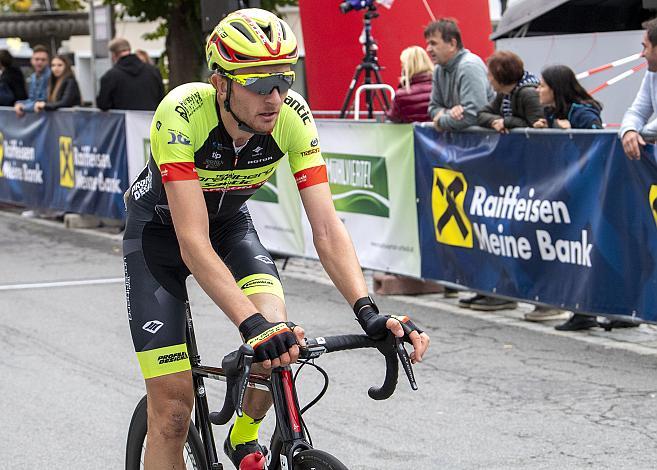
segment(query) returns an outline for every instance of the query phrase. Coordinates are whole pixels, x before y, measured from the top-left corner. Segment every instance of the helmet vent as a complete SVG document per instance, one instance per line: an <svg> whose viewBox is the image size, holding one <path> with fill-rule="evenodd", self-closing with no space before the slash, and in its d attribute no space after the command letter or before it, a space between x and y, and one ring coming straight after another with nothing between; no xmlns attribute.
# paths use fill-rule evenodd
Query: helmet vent
<svg viewBox="0 0 657 470"><path fill-rule="evenodd" d="M272 36L272 30L270 26L261 26L262 31L263 31L268 38L270 42L273 41Z"/></svg>
<svg viewBox="0 0 657 470"><path fill-rule="evenodd" d="M242 24L238 22L234 22L230 24L252 43L256 43L256 41L251 32Z"/></svg>
<svg viewBox="0 0 657 470"><path fill-rule="evenodd" d="M223 42L219 42L218 45L219 45L218 49L223 58L227 60L230 60L231 56L229 52L227 51Z"/></svg>
<svg viewBox="0 0 657 470"><path fill-rule="evenodd" d="M287 39L287 32L285 27L284 26L283 22L279 20L279 26L282 33L282 37L284 41L285 40Z"/></svg>

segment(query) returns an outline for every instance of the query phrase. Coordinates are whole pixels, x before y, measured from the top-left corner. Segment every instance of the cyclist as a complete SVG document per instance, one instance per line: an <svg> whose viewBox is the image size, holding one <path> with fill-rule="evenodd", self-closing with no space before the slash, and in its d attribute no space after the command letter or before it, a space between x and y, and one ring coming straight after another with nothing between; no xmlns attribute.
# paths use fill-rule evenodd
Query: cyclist
<svg viewBox="0 0 657 470"><path fill-rule="evenodd" d="M190 274L238 328L245 342L252 344L264 371L295 362L304 331L287 322L282 288L276 266L256 235L245 201L271 176L284 154L288 155L321 262L342 295L353 307L359 323L371 337L382 336L389 330L413 343L412 361L420 361L429 345L429 338L406 317L381 315L369 295L351 240L335 212L314 121L304 100L290 88L295 77L291 67L298 59L297 42L289 26L270 12L247 8L231 13L219 23L207 41L206 55L211 74L210 84L188 83L173 89L156 109L151 128L151 155L147 164L126 195L127 219L123 245L128 313L132 337L146 385L148 400L148 436L145 455L146 469L182 469L182 453L193 404L191 372L185 341L186 277ZM258 426L272 403L266 392L252 391L246 399L244 416L236 419L223 446L236 468L246 455L263 450L257 441Z"/></svg>

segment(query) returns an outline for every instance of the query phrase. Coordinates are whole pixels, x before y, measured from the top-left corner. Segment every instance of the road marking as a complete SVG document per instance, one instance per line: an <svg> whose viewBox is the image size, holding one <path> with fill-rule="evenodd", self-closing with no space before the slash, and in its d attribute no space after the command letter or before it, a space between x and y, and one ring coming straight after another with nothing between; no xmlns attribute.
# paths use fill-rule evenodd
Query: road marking
<svg viewBox="0 0 657 470"><path fill-rule="evenodd" d="M58 281L23 284L16 284L0 285L0 291L34 289L44 288L61 287L110 284L124 283L124 277L119 278L109 278L103 279L81 280Z"/></svg>

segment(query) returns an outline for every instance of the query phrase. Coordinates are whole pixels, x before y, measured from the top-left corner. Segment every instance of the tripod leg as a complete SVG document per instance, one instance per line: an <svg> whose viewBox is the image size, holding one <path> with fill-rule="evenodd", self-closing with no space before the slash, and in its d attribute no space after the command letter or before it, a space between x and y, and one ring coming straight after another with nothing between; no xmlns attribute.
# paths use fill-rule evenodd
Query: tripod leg
<svg viewBox="0 0 657 470"><path fill-rule="evenodd" d="M357 83L361 72L363 68L362 65L358 65L354 74L354 76L351 82L340 112L340 117L341 119L345 118Z"/></svg>

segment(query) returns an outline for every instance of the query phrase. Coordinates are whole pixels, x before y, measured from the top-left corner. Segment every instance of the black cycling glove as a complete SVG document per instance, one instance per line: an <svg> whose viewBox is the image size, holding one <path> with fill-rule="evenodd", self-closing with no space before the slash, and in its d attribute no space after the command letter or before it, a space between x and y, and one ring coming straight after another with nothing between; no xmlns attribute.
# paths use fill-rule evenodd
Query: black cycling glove
<svg viewBox="0 0 657 470"><path fill-rule="evenodd" d="M251 345L254 349L256 362L261 362L268 359L272 360L277 358L289 350L293 346L297 344L296 337L285 322L274 323L267 321L260 313L256 313L243 321L238 327L247 344Z"/></svg>
<svg viewBox="0 0 657 470"><path fill-rule="evenodd" d="M386 327L387 319L393 318L399 321L404 331L404 339L410 342L409 336L414 330L421 334L424 332L412 322L408 316L388 315L380 315L378 308L371 297L367 296L357 300L353 308L356 315L356 319L368 336L375 340L382 339L389 331Z"/></svg>

